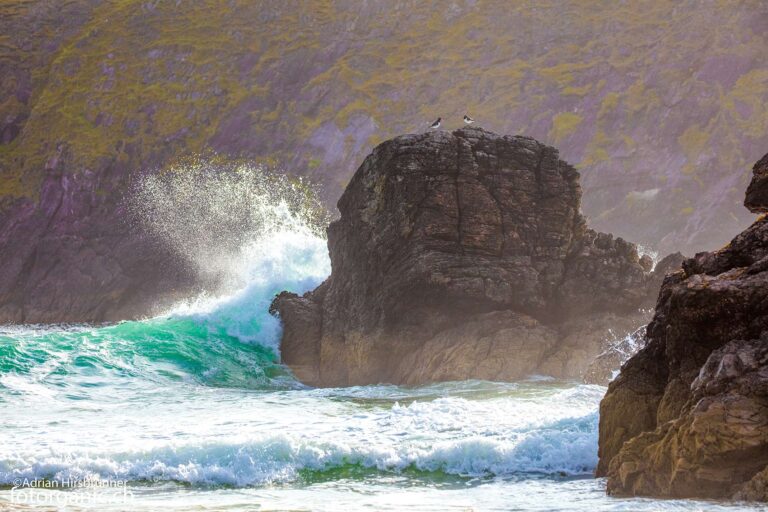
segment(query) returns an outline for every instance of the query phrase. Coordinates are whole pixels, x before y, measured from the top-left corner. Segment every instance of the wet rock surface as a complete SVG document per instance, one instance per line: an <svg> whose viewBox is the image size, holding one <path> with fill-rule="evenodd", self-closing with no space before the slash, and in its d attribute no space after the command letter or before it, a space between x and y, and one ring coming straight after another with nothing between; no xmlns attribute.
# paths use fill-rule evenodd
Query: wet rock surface
<svg viewBox="0 0 768 512"><path fill-rule="evenodd" d="M580 378L593 358L605 349L616 328L631 332L648 320L641 308L651 306L667 263L650 273L646 261L641 263L635 244L588 229L580 210L581 192L577 170L561 160L556 150L527 137L500 136L478 128L398 137L378 146L360 167L337 204L342 216L327 229L333 274L323 285L302 297L282 292L273 303L273 311L281 317L285 328L281 350L284 361L308 384L330 386L388 382L406 384L474 378L497 380L515 379L538 373L567 378Z"/></svg>
<svg viewBox="0 0 768 512"><path fill-rule="evenodd" d="M683 263L682 269L668 276L661 289L654 317L647 330L647 345L623 367L618 378L612 382L600 408L599 475L608 475L608 491L614 494L751 499L766 500L766 469L768 465L768 220L763 216L721 250L699 254ZM755 213L767 211L768 199L764 194L766 165L765 157L754 166L754 178L747 193L746 206Z"/></svg>

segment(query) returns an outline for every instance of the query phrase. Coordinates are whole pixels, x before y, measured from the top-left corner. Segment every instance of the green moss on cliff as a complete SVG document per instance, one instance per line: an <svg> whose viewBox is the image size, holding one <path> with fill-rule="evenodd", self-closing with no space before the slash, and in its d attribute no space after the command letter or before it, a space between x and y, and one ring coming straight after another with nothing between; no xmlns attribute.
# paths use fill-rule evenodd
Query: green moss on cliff
<svg viewBox="0 0 768 512"><path fill-rule="evenodd" d="M538 2L536 10L495 0L438 9L426 2L403 5L318 2L300 9L286 4L215 0L187 3L123 0L100 3L78 0L54 6L62 11L80 13L78 24L50 14L42 17L43 0L0 1L0 65L13 70L30 68L31 95L23 101L11 94L0 99L0 119L27 116L12 144L0 144L0 195L34 195L39 188L45 163L63 143L72 169L97 168L104 159L117 159L129 169L162 163L175 153L196 154L214 148L314 175L338 188L373 144L400 132L421 130L433 117L442 116L448 129L456 128L467 111L485 128L529 134L561 147L565 156L590 173L611 173L640 168L658 148L686 157L677 169L655 169L648 181L659 182L676 172L693 185L717 186L688 168L707 142L716 156L711 165L723 170L744 168L744 151L768 139L768 70L752 66L734 79L706 76L707 59L744 60L763 53L766 39L750 29L752 6L716 5L709 9L679 8L672 0L645 4L606 4L597 9L555 1ZM5 91L19 88L17 73L3 73L0 82ZM327 126L335 126L344 144L329 144ZM606 208L626 194L626 189L597 207ZM52 39L57 42L53 50L45 50ZM375 125L375 133L359 128Z"/></svg>

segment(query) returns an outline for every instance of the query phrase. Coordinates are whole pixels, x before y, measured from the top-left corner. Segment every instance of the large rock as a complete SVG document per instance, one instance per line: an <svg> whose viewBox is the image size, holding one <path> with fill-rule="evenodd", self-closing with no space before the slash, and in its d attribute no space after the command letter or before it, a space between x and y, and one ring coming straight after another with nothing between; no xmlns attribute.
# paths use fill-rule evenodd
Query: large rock
<svg viewBox="0 0 768 512"><path fill-rule="evenodd" d="M617 379L612 382L601 404L598 475L608 475L608 492L615 494L648 495L671 497L730 497L765 500L768 469L768 221L764 216L722 249L686 260L681 270L667 277L661 289L654 317L647 330L647 346L626 363ZM755 167L755 176L747 195L746 205L754 212L766 211L768 203L765 187L767 155Z"/></svg>
<svg viewBox="0 0 768 512"><path fill-rule="evenodd" d="M278 296L272 306L285 325L281 354L300 379L315 385L348 385L384 382L411 384L468 378L515 379L539 372L566 378L580 377L593 358L603 350L617 325L630 332L647 320L640 308L651 305L662 275L642 266L635 245L588 229L580 211L579 173L558 158L557 151L530 138L501 136L477 128L399 137L379 145L357 171L338 203L341 217L328 228L332 275L323 285L302 297L287 292Z"/></svg>

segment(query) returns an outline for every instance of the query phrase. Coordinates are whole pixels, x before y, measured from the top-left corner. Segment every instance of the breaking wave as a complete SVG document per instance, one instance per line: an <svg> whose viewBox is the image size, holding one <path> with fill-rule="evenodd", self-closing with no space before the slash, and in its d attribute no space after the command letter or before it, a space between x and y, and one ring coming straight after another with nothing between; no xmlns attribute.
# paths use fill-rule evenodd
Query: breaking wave
<svg viewBox="0 0 768 512"><path fill-rule="evenodd" d="M596 465L597 413L593 409L602 392L602 388L585 386L534 393L537 383L517 388L513 385L482 383L488 390L496 387L496 397L487 399L447 397L414 401L406 406L397 401L382 404L382 390L375 386L359 388L357 399L374 396L379 404L339 409L337 400L345 394L343 390L325 391L308 390L288 392L279 398L288 404L285 414L295 413L309 400L318 411L305 410L303 430L283 428L293 423L274 418L274 431L251 436L246 424L187 442L166 440L151 448L109 452L87 450L64 453L53 452L23 455L0 462L0 483L10 484L19 479L119 479L131 481L170 481L202 485L222 485L239 487L312 480L364 473L435 473L470 478L515 475L530 473L564 476L590 474ZM438 392L454 389L460 393L464 384L454 383ZM394 396L407 390L392 387L388 391ZM323 424L313 423L329 413ZM492 409L507 416L493 417Z"/></svg>

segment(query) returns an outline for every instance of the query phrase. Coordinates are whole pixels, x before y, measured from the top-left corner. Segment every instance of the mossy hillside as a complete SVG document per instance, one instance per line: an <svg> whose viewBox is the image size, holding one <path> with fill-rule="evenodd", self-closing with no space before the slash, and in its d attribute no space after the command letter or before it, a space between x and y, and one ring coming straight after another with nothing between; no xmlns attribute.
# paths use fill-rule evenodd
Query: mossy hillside
<svg viewBox="0 0 768 512"><path fill-rule="evenodd" d="M279 2L209 1L186 3L123 0L103 3L67 2L67 7L89 13L85 22L66 37L44 64L34 65L33 95L25 104L8 96L0 100L0 118L27 109L29 116L15 140L0 146L3 170L0 193L35 196L46 163L60 143L67 145L71 169L96 168L106 159L121 161L128 170L160 165L172 154L195 154L211 150L270 163L325 183L327 198L337 197L351 172L373 145L395 134L422 130L439 114L450 128L459 127L461 115L469 111L482 126L498 131L529 134L560 147L564 156L583 170L587 214L606 221L605 230L645 222L660 211L652 202L638 218L637 206L622 205L623 198L634 190L662 188L658 201L679 203L669 210L673 230L682 230L699 211L710 207L712 194L722 194L721 182L727 172L745 183L755 150L768 144L768 72L755 60L767 43L752 21L757 3L679 7L675 2L589 6L580 3L538 2L536 10L495 0L446 6L427 2L366 4L323 1L310 5ZM738 192L719 204L722 216L743 221ZM11 29L0 40L1 51L22 63ZM23 18L44 2L0 3ZM33 36L44 41L56 23L50 22ZM680 214L680 205L690 203L695 212ZM747 62L741 68L727 62Z"/></svg>

